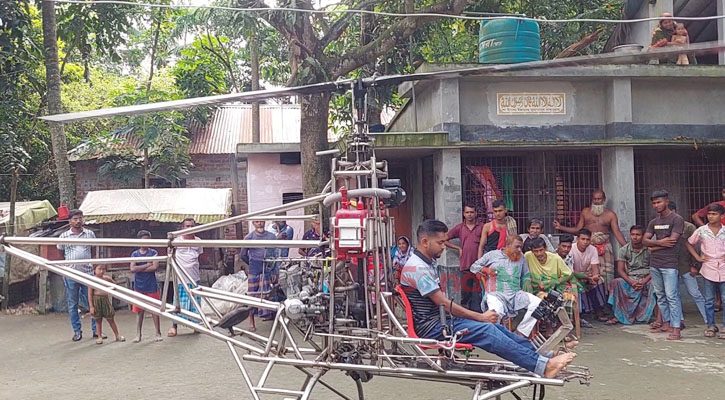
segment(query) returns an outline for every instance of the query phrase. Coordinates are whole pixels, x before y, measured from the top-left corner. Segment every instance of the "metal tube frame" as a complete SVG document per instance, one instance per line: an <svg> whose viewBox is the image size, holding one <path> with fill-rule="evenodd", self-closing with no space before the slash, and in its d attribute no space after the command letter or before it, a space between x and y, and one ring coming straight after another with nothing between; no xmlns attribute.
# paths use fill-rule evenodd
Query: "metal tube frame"
<svg viewBox="0 0 725 400"><path fill-rule="evenodd" d="M187 240L180 237L248 220L291 218L271 214L317 204L320 218L323 212L322 201L337 192L337 181L333 178L328 185L325 193L295 202L169 233L168 240L152 239L79 239L0 237L0 244L8 253L91 287L108 292L113 296L154 314L171 319L175 323L189 327L226 343L254 399L259 399L259 393L276 393L307 399L318 382L343 398L350 399L320 379L328 370L365 371L374 375L421 379L465 385L479 389L473 399L480 400L495 397L494 393L505 393L530 384L561 385L571 379L590 380L589 370L573 368L560 379L541 378L527 372L511 363L502 361L461 359L452 354L447 360L475 371L449 369L441 363L442 355L428 355L420 346L450 346L449 341L408 337L406 329L393 312L394 296L391 291L390 245L394 238L394 222L376 196L363 199L369 211L365 237L367 253L360 256L366 261L369 254L373 257L373 283L369 286L365 275L363 281L367 323L364 327L337 326L335 311L338 273L348 268L344 260L338 260L335 245L331 246L332 254L329 273L323 268L323 279L327 279L331 299L326 332L317 332L312 324L305 328L287 318L284 304L260 298L196 285L187 272L175 262L175 249L189 245L209 247L314 247L336 243L336 233L333 225L329 241L290 240L282 241L240 240ZM67 266L74 263L107 264L137 261L128 257L67 261L49 261L13 247L20 244L76 244L100 246L147 247L167 247L167 256L154 257L153 261L166 262L162 300L156 300L75 270ZM203 314L201 304L205 300L219 320L223 316L211 300L221 300L247 307L263 308L277 312L268 337L233 327L234 336L223 335L213 329L218 321ZM355 178L360 189L377 187L378 177L388 175L387 163L379 165L373 152L368 160L358 158L372 147L367 141L357 138L339 166L355 173L340 173L348 183ZM336 340L341 341L374 343L375 361L364 357L371 364L348 364L331 361L335 353ZM264 386L275 365L290 365L307 375L302 390L275 389ZM255 387L245 366L245 361L266 363L264 371ZM476 384L485 381L508 382L509 385L483 395ZM199 313L179 309L179 283ZM289 326L299 331L312 348L300 348ZM170 283L174 285L174 304L166 303ZM428 368L409 367L411 361L423 361ZM239 357L237 347L251 353ZM556 345L555 341L546 341L545 349ZM330 207L333 214L339 207L337 202ZM311 219L313 215L305 215L294 219ZM386 351L385 343L392 345L392 352ZM346 310L350 299L346 296L344 305ZM336 171L337 159L333 159L332 166ZM321 347L315 342L315 337L322 342ZM362 176L370 176L364 183ZM375 297L374 305L371 299L373 292ZM304 356L314 356L314 361Z"/></svg>

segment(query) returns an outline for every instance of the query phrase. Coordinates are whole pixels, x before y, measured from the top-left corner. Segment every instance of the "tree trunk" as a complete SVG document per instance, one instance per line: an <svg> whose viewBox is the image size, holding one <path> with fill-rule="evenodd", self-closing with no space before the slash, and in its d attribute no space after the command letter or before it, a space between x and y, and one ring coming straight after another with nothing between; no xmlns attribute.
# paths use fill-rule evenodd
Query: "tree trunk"
<svg viewBox="0 0 725 400"><path fill-rule="evenodd" d="M251 76L251 86L253 92L260 89L259 81L259 65L258 42L256 33L252 32L250 39ZM260 143L260 106L259 102L252 102L252 143Z"/></svg>
<svg viewBox="0 0 725 400"><path fill-rule="evenodd" d="M330 94L326 93L302 96L301 109L300 141L302 169L304 180L303 192L306 197L320 193L330 178L329 156L317 157L315 152L328 149L327 137Z"/></svg>
<svg viewBox="0 0 725 400"><path fill-rule="evenodd" d="M63 113L62 108L60 86L60 75L58 61L58 53L54 1L43 1L42 6L42 21L47 90L48 115ZM53 152L56 168L60 198L60 202L72 208L76 207L75 194L67 153L67 144L63 124L49 123Z"/></svg>
<svg viewBox="0 0 725 400"><path fill-rule="evenodd" d="M150 166L148 148L144 148L143 151L143 166L144 184L144 188L148 189L149 187L150 189Z"/></svg>
<svg viewBox="0 0 725 400"><path fill-rule="evenodd" d="M161 9L158 9L156 15L157 21L152 44L150 64L150 68L149 77L146 86L146 99L148 103L150 88L151 90L152 81L154 74L154 67L156 60L156 53L158 44L161 22Z"/></svg>

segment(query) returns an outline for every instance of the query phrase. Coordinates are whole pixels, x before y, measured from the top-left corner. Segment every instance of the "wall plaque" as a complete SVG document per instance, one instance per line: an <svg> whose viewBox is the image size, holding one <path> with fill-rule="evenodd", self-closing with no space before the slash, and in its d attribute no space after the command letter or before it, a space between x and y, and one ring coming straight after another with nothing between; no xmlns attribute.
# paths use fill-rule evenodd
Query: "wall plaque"
<svg viewBox="0 0 725 400"><path fill-rule="evenodd" d="M562 115L566 114L566 98L565 93L497 93L497 115Z"/></svg>

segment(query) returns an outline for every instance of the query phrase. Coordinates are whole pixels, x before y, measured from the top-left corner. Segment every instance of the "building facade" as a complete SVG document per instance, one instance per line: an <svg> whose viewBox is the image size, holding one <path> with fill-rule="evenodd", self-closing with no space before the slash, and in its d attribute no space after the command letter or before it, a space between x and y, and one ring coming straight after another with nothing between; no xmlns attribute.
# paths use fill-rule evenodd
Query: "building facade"
<svg viewBox="0 0 725 400"><path fill-rule="evenodd" d="M375 135L379 158L388 158L406 181L413 226L427 218L437 218L451 226L461 221L463 203L474 204L483 220L490 211L490 203L495 198L506 202L522 233L529 218L545 220L544 233L555 234L551 223L555 220L569 226L577 224L581 209L589 204L593 189L603 188L607 194L607 205L618 214L621 231L625 232L636 223L644 224L655 215L649 203L649 194L656 189L667 189L686 220L697 209L720 198L720 189L725 180L725 104L725 68L713 65L682 66L648 65L604 65L489 74L484 76L455 78L401 85L399 92L411 99L396 116L385 133ZM456 269L458 261L454 254L444 255L441 264ZM424 66L423 70L452 69L465 66ZM405 148L407 157L401 159L399 150Z"/></svg>

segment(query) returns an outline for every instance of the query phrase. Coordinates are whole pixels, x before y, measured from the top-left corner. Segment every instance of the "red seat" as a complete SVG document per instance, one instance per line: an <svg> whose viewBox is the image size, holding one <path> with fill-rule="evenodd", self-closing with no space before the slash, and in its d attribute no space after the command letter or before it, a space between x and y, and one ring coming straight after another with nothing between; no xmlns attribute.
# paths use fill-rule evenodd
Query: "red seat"
<svg viewBox="0 0 725 400"><path fill-rule="evenodd" d="M411 306L404 289L400 284L395 287L396 292L400 295L402 301L405 309L407 324L407 332L409 337L414 338L419 338L414 329L413 315ZM456 343L455 350L468 350L470 351L474 349L473 345L465 343ZM425 349L439 349L442 347L439 345L419 345L420 348Z"/></svg>

